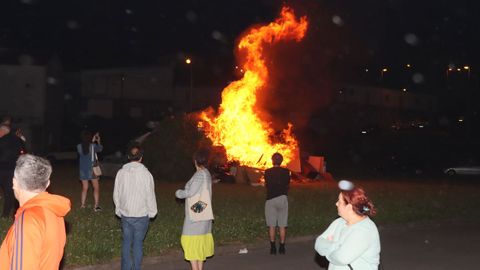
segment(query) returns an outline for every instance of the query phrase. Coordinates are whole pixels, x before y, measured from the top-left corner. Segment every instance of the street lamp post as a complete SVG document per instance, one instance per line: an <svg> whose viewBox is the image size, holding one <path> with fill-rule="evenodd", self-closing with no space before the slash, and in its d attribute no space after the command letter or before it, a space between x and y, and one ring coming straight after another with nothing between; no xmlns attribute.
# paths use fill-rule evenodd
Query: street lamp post
<svg viewBox="0 0 480 270"><path fill-rule="evenodd" d="M388 69L387 68L383 68L383 70L382 68L380 74L381 72L381 81L383 81L384 73L388 71Z"/></svg>
<svg viewBox="0 0 480 270"><path fill-rule="evenodd" d="M446 71L446 76L448 82L450 72L454 71L453 70L453 68L449 67Z"/></svg>
<svg viewBox="0 0 480 270"><path fill-rule="evenodd" d="M186 57L185 62L189 67L190 71L190 85L189 102L189 108L191 112L193 108L193 71L192 62L191 58L187 58Z"/></svg>
<svg viewBox="0 0 480 270"><path fill-rule="evenodd" d="M465 71L466 69L467 73L467 78L470 79L470 70L471 72L470 66L467 66L467 65L463 67Z"/></svg>

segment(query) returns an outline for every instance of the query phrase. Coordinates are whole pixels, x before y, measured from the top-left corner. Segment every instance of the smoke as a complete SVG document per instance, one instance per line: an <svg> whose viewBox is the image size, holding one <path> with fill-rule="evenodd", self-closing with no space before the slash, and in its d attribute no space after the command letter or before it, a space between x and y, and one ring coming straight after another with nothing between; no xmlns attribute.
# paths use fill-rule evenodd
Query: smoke
<svg viewBox="0 0 480 270"><path fill-rule="evenodd" d="M329 105L331 101L331 88L328 76L328 71L323 67L321 62L314 63L315 59L309 53L305 53L306 44L298 43L281 43L268 49L267 64L269 71L269 81L266 87L257 96L257 107L262 109L264 119L272 123L272 127L276 130L284 128L288 122L292 123L296 129L302 129L306 127L312 113Z"/></svg>
<svg viewBox="0 0 480 270"><path fill-rule="evenodd" d="M306 2L291 4L297 16L307 16L309 25L306 35L300 42L281 42L271 47L264 47L264 54L269 72L269 84L257 96L257 108L262 111L262 117L271 123L274 130L280 130L286 127L287 122L293 123L295 133L304 132L310 129L312 115L324 114L333 102L335 82L345 82L345 78L353 78L357 75L352 73L359 66L365 65L372 56L371 50L363 37L354 32L355 28L350 22L348 15L320 3ZM364 67L358 70L364 71Z"/></svg>

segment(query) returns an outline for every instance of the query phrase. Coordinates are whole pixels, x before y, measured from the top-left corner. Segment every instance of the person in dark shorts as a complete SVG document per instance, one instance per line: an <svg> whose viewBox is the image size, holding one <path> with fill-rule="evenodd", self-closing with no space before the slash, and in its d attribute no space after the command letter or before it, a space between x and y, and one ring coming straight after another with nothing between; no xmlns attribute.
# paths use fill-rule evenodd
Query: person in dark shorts
<svg viewBox="0 0 480 270"><path fill-rule="evenodd" d="M284 157L279 153L274 153L272 156L272 161L273 167L266 170L265 173L265 183L267 194L267 199L265 205L265 217L269 232L269 237L271 246L270 250L270 254L274 255L277 253L276 242L276 227L280 228L279 229L280 243L278 252L281 254L285 254L285 250L286 230L288 218L288 201L287 196L290 180L290 171L286 168L280 167Z"/></svg>

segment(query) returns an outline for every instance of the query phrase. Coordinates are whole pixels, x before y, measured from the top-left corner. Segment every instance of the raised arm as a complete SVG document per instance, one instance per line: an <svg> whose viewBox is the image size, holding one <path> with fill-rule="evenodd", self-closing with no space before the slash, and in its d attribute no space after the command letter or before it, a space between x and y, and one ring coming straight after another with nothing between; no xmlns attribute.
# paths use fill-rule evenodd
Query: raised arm
<svg viewBox="0 0 480 270"><path fill-rule="evenodd" d="M204 181L206 181L206 176L204 172L198 171L192 176L192 177L183 190L181 189L177 190L175 194L177 198L183 199L185 198L189 198L198 193L201 188Z"/></svg>

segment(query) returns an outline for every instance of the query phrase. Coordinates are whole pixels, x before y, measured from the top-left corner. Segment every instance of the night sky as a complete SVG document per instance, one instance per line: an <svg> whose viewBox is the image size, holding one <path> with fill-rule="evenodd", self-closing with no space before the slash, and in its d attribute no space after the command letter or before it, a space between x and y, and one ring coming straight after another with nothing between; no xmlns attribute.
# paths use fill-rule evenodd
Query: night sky
<svg viewBox="0 0 480 270"><path fill-rule="evenodd" d="M240 34L253 25L271 22L276 17L283 3L292 6L299 15L307 15L311 24L307 37L301 46L302 54L297 54L304 66L318 70L333 78L354 81L363 77L366 69L376 78L381 67L389 67L391 83L399 85L416 73L422 76L412 83L427 85L437 85L443 82L441 78L448 66L457 67L470 66L473 77L480 64L477 35L479 24L478 12L480 4L476 1L455 0L417 1L396 0L382 1L367 0L363 1L306 0L302 1L244 0L235 1L213 0L165 1L88 0L3 0L0 12L0 64L42 64L54 54L58 54L66 71L84 68L155 65L168 64L192 56L199 65L213 69L212 74L217 75L235 65L234 54L234 45ZM402 73L406 63L416 69L407 75Z"/></svg>

